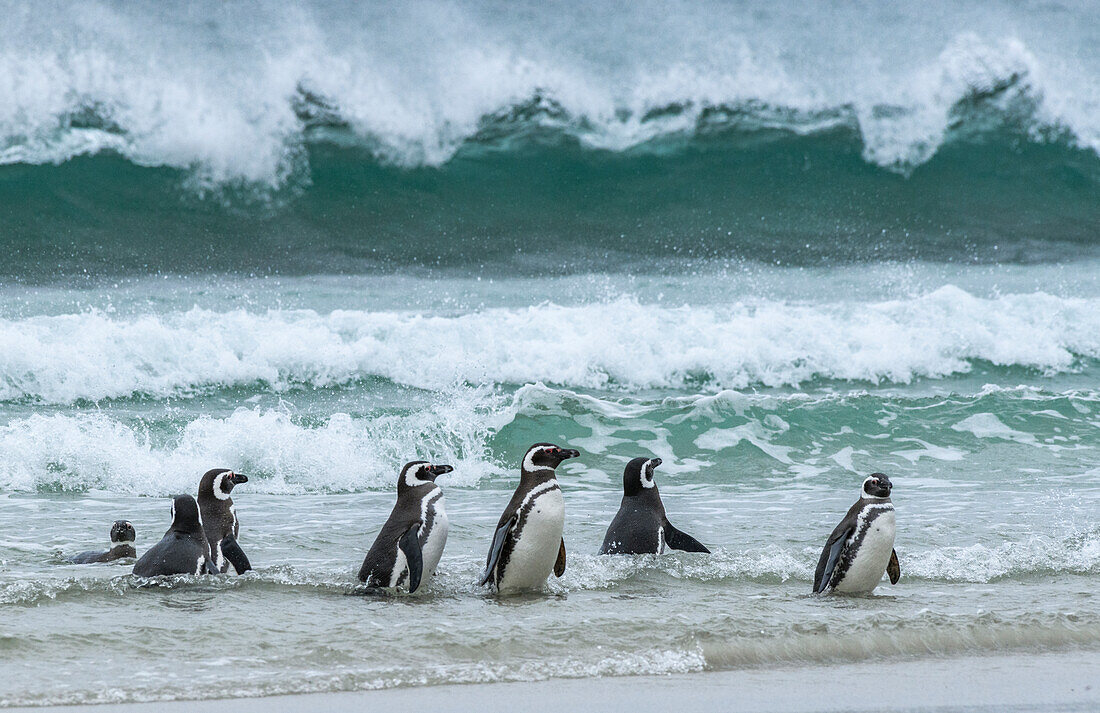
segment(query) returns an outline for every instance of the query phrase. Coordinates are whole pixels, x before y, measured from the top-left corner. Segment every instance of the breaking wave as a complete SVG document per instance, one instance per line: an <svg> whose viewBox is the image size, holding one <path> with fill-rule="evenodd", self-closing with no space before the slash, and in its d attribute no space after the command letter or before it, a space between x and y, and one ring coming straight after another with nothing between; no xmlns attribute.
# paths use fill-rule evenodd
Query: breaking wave
<svg viewBox="0 0 1100 713"><path fill-rule="evenodd" d="M211 3L152 11L96 2L52 15L6 7L0 60L0 198L8 207L0 226L12 243L0 276L27 281L153 271L348 272L478 265L530 272L618 267L636 260L719 258L804 263L893 259L1050 261L1096 248L1100 187L1097 68L1084 59L1092 37L1071 33L1063 15L990 10L984 23L956 12L868 11L802 38L799 28L822 25L795 3L748 16L724 5L682 7L671 25L665 8L592 4L567 23L540 5L521 16L447 5L396 9L383 19L364 9L317 1L272 13ZM609 36L576 31L585 25L630 28Z"/></svg>
<svg viewBox="0 0 1100 713"><path fill-rule="evenodd" d="M123 317L101 311L0 321L0 400L56 404L136 397L186 397L216 389L258 386L266 389L331 388L375 378L422 389L444 389L456 384L521 384L539 382L571 388L635 389L698 388L709 391L754 386L800 386L822 379L894 384L967 373L978 362L1055 374L1084 368L1100 357L1100 301L1087 298L1062 298L1041 293L980 298L950 285L918 297L871 303L799 303L759 300L723 306L666 307L629 298L575 306L543 304L521 309L495 308L457 315L339 310L324 314L310 310L232 311L201 310Z"/></svg>

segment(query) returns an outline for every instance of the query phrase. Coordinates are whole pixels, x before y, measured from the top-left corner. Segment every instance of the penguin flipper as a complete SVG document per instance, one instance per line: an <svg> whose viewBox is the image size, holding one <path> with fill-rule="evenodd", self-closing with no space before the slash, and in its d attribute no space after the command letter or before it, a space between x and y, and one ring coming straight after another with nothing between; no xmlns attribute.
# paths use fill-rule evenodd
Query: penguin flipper
<svg viewBox="0 0 1100 713"><path fill-rule="evenodd" d="M887 567L887 571L891 584L896 584L899 580L901 575L900 564L897 555L896 550L892 550L891 556Z"/></svg>
<svg viewBox="0 0 1100 713"><path fill-rule="evenodd" d="M238 575L243 574L252 569L249 561L239 544L236 538L233 534L228 534L220 541L220 547L222 554L233 566Z"/></svg>
<svg viewBox="0 0 1100 713"><path fill-rule="evenodd" d="M555 576L560 578L564 573L566 569L566 550L564 540L562 538L557 558L554 567L554 572Z"/></svg>
<svg viewBox="0 0 1100 713"><path fill-rule="evenodd" d="M399 540L399 547L405 555L409 574L409 592L413 593L418 589L422 577L423 563L422 552L418 534L420 523L414 523Z"/></svg>
<svg viewBox="0 0 1100 713"><path fill-rule="evenodd" d="M837 563L846 546L847 541L855 526L847 528L838 528L832 533L823 550L815 573L814 588L814 593L823 593L830 583Z"/></svg>
<svg viewBox="0 0 1100 713"><path fill-rule="evenodd" d="M663 526L665 537L665 541L669 547L686 552L710 553L709 549L693 537L677 529L666 520Z"/></svg>
<svg viewBox="0 0 1100 713"><path fill-rule="evenodd" d="M479 582L479 585L485 585L490 579L497 566L507 536L518 521L518 515L514 515L497 528L487 559L486 568Z"/></svg>
<svg viewBox="0 0 1100 713"><path fill-rule="evenodd" d="M206 558L203 567L201 568L201 572L196 572L197 575L203 573L206 574L217 575L221 573L215 562L209 558Z"/></svg>

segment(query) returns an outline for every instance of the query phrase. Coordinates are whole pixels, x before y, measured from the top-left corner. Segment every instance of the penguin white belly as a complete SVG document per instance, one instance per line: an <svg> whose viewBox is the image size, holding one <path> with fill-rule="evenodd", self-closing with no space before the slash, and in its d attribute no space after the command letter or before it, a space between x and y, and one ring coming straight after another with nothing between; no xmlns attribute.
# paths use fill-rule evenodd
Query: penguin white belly
<svg viewBox="0 0 1100 713"><path fill-rule="evenodd" d="M835 591L847 593L868 593L874 590L882 579L888 565L894 545L896 525L894 512L892 508L877 516L871 523L855 556L841 580L835 587Z"/></svg>
<svg viewBox="0 0 1100 713"><path fill-rule="evenodd" d="M536 496L521 530L513 535L516 539L498 587L498 591L534 589L542 588L553 570L561 546L564 523L564 502L560 488L554 488Z"/></svg>
<svg viewBox="0 0 1100 713"><path fill-rule="evenodd" d="M432 524L431 530L421 544L423 563L423 571L422 578L425 582L429 577L434 576L445 546L449 528L449 522L444 506L442 496L429 507L429 514Z"/></svg>

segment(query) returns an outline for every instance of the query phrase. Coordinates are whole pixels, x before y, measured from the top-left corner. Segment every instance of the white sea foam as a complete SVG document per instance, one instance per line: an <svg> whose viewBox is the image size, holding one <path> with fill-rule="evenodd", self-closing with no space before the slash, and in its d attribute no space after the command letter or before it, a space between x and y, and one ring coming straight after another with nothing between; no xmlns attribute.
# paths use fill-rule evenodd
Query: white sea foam
<svg viewBox="0 0 1100 713"><path fill-rule="evenodd" d="M995 546L977 544L961 547L942 547L907 555L903 571L911 576L939 581L984 583L1000 579L1043 574L1051 572L1086 574L1093 574L1100 570L1100 539L1095 532L1080 532L1065 538L1033 536L1023 541L1004 542Z"/></svg>
<svg viewBox="0 0 1100 713"><path fill-rule="evenodd" d="M1016 430L1009 427L1005 424L992 413L982 413L973 415L952 426L953 430L964 432L969 432L979 438L997 438L1029 444L1033 444L1037 441L1034 435ZM1061 418L1060 414L1054 415Z"/></svg>
<svg viewBox="0 0 1100 713"><path fill-rule="evenodd" d="M441 402L429 411L355 419L339 412L312 426L300 424L287 409L239 409L225 418L201 417L181 426L177 437L160 444L143 427L123 423L102 413L35 415L0 426L0 489L13 490L107 491L148 495L165 495L192 490L197 475L216 465L225 465L250 474L249 490L268 493L333 492L394 487L400 464L418 457L453 464L457 471L447 479L453 485L472 485L497 469L484 457L488 432L485 418L476 412L483 404L467 399L461 403Z"/></svg>
<svg viewBox="0 0 1100 713"><path fill-rule="evenodd" d="M193 12L92 3L29 14L18 2L0 8L6 18L0 40L0 162L49 163L110 148L139 163L192 169L202 182L247 181L276 186L302 165L306 128L294 105L307 95L317 97L332 120L346 123L356 140L385 160L403 164L442 164L495 117L537 97L553 109L534 119L569 131L587 145L620 150L660 137L694 131L709 109L732 107L742 120L755 113L755 123L804 133L839 124L858 126L867 160L887 167L911 167L933 156L954 126L953 107L978 95L1024 104L1036 133L1047 127L1067 128L1083 146L1100 147L1095 61L1087 61L1090 35L1067 31L1074 23L1061 14L998 9L976 17L955 8L938 13L916 6L891 12L862 9L854 16L807 11L802 5L779 3L764 13L745 13L718 5L681 6L674 17L652 8L575 7L566 15L539 7L504 15L470 6L414 4L382 14L317 2L266 13L251 5L200 4ZM594 36L586 27L612 28Z"/></svg>
<svg viewBox="0 0 1100 713"><path fill-rule="evenodd" d="M1074 370L1083 358L1100 358L1100 299L1059 298L1041 293L979 298L951 285L922 296L874 303L807 303L760 301L720 306L670 308L625 298L578 306L539 305L516 309L496 308L456 315L377 311L213 311L203 309L128 317L99 312L0 320L0 399L64 403L144 394L159 397L188 395L198 390L254 384L281 390L299 385L330 387L373 376L424 389L446 389L456 383L543 383L576 388L702 388L710 390L801 384L817 378L901 383L968 372L974 360L1054 372Z"/></svg>

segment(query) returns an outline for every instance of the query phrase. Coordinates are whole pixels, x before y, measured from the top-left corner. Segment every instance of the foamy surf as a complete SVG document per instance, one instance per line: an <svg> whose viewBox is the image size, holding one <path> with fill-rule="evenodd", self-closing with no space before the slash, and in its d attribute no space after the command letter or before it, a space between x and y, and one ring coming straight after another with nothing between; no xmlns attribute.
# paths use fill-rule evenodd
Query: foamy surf
<svg viewBox="0 0 1100 713"><path fill-rule="evenodd" d="M493 308L459 314L344 310L320 313L311 310L219 311L203 309L125 317L101 311L0 320L0 399L55 403L132 397L185 397L219 388L256 387L278 392L301 387L328 388L375 377L422 389L442 389L456 383L519 385L537 381L572 388L651 389L801 386L818 379L900 384L970 372L976 362L1056 373L1079 369L1100 357L1100 300L1058 297L1040 293L981 298L951 285L921 296L880 302L794 302L748 299L725 306L667 307L626 298L567 307L550 303L515 309Z"/></svg>
<svg viewBox="0 0 1100 713"><path fill-rule="evenodd" d="M312 140L352 141L385 161L405 165L446 163L464 144L514 139L541 128L561 131L592 148L621 152L662 139L731 126L804 133L851 125L862 138L866 161L900 170L923 163L953 137L982 132L987 124L1018 125L1035 140L1065 132L1084 147L1097 148L1096 94L1087 90L1098 67L1073 54L1074 41L1056 43L1024 23L1007 35L998 19L1013 24L1019 13L1004 9L996 19L959 28L957 12L944 13L942 32L914 33L910 25L932 19L920 12L876 13L849 19L856 28L872 22L877 31L861 37L866 57L838 55L817 35L800 36L799 8L780 7L775 17L744 17L719 5L700 6L663 28L666 41L630 42L567 31L553 12L532 8L542 40L494 14L472 6L448 9L446 21L410 7L394 12L381 21L369 13L315 3L278 13L203 4L209 23L185 22L188 14L164 6L153 17L108 4L89 4L77 12L56 11L45 33L31 17L9 11L2 61L9 99L0 115L0 161L7 163L58 163L89 153L114 150L138 164L192 169L200 184L242 181L277 187L302 168L304 144ZM653 23L652 8L624 10L636 23ZM892 61L898 36L909 40L906 61ZM583 13L600 25L609 8L597 4ZM829 27L834 39L851 31L842 20ZM142 53L133 51L133 37L144 36Z"/></svg>

